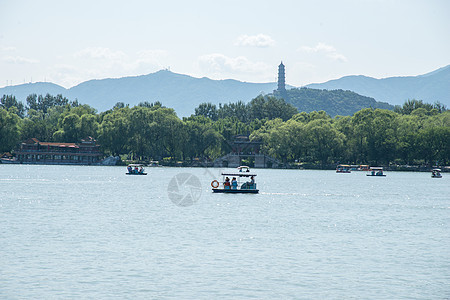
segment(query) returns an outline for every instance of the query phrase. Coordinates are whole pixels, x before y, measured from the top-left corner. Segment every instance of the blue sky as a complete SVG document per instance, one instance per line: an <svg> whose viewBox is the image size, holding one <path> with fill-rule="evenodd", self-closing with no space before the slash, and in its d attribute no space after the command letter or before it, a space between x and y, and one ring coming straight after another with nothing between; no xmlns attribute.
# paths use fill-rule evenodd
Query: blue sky
<svg viewBox="0 0 450 300"><path fill-rule="evenodd" d="M40 81L52 82L68 88L87 80L148 74L167 68L174 72L199 77L208 77L214 79L234 79L250 82L265 82L276 81L277 67L281 60L286 66L286 83L297 86L334 79L349 75L363 75L379 78L397 76L420 75L450 64L450 1L442 0L333 0L304 1L300 0L256 1L236 0L222 1L201 0L181 1L92 1L78 0L54 1L0 0L0 87Z"/></svg>

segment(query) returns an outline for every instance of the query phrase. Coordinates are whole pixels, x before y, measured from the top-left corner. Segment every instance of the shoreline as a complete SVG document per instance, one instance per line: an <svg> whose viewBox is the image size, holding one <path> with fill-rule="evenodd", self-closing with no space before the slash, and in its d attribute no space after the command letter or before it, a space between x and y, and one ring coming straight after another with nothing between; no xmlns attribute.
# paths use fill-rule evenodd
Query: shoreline
<svg viewBox="0 0 450 300"><path fill-rule="evenodd" d="M378 166L383 167L384 171L413 172L430 172L434 168L440 168L442 173L446 173L450 172L450 166L428 166L406 165L387 166L383 165ZM105 164L100 163L92 164L61 163L53 163L23 162L8 160L0 160L0 165L4 164L7 165L49 165L56 166L54 165L71 166L106 166L125 167L128 163L123 162L115 165ZM292 170L336 170L336 165L329 164L325 166L307 164L307 166L299 165L291 165L274 168L264 168L250 167L253 169L276 169L283 170L281 169ZM206 164L202 165L198 163L190 164L180 162L182 163L165 163L158 165L148 165L144 162L143 165L149 168L159 167L182 168L228 168L226 167L215 167L211 164ZM361 170L350 170L353 172L368 172Z"/></svg>

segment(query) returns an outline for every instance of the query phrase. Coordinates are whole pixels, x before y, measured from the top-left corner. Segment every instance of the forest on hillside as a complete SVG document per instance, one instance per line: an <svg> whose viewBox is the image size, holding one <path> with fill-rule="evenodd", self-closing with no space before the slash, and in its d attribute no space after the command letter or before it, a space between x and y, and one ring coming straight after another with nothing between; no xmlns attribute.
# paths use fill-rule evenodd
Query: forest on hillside
<svg viewBox="0 0 450 300"><path fill-rule="evenodd" d="M5 95L0 100L0 153L14 151L19 143L29 138L37 138L42 141L77 142L89 135L98 141L105 155L119 155L138 160L177 160L191 161L195 159L212 160L231 151L227 142L236 135L247 134L253 140L262 140L262 151L287 164L295 162L321 164L343 163L362 164L410 164L447 165L450 161L450 111L440 104L428 104L418 100L410 100L392 110L376 108L364 108L349 116L331 116L324 111L299 112L293 105L272 96L259 96L248 103L241 102L216 105L209 103L200 104L190 117L180 119L173 109L165 107L160 102L152 103L144 102L132 107L120 102L109 110L99 113L88 105L84 105L60 96L34 94L27 97L26 104L17 101L13 95Z"/></svg>
<svg viewBox="0 0 450 300"><path fill-rule="evenodd" d="M338 115L352 115L358 111L365 108L376 108L393 110L394 106L384 102L379 102L370 97L363 96L351 91L338 89L339 90L326 90L306 88L295 88L286 91L285 100L294 106L301 112L309 112L322 110L329 114L332 118ZM273 94L277 97L282 97L277 91Z"/></svg>

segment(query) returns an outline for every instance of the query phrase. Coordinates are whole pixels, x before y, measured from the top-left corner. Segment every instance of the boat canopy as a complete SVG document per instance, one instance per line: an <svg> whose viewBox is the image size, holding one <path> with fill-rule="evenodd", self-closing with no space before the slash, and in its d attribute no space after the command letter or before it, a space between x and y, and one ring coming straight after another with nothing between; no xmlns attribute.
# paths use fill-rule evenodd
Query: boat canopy
<svg viewBox="0 0 450 300"><path fill-rule="evenodd" d="M248 166L239 166L237 169L241 171L245 170L246 171L250 169Z"/></svg>
<svg viewBox="0 0 450 300"><path fill-rule="evenodd" d="M234 172L235 173L231 172L222 172L221 175L223 176L227 176L244 177L248 177L257 176L256 174L247 172L243 173L239 172L238 173Z"/></svg>
<svg viewBox="0 0 450 300"><path fill-rule="evenodd" d="M437 169L433 169L433 171L441 172L441 169L435 168Z"/></svg>
<svg viewBox="0 0 450 300"><path fill-rule="evenodd" d="M144 165L142 164L129 164L128 167L144 167Z"/></svg>
<svg viewBox="0 0 450 300"><path fill-rule="evenodd" d="M383 170L383 167L370 167L371 170Z"/></svg>
<svg viewBox="0 0 450 300"><path fill-rule="evenodd" d="M236 172L222 172L221 175L224 176L228 176L243 177L247 177L258 176L254 173L251 173L250 171L250 167L246 166L240 166L236 168L240 171Z"/></svg>

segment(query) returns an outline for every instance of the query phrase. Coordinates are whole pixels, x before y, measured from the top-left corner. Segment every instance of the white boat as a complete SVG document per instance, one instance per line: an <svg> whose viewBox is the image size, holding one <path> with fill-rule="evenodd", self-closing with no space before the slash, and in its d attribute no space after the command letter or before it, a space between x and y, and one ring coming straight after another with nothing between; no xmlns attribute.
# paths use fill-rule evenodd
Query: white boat
<svg viewBox="0 0 450 300"><path fill-rule="evenodd" d="M147 166L148 167L160 167L161 165L160 166L159 161L150 161Z"/></svg>
<svg viewBox="0 0 450 300"><path fill-rule="evenodd" d="M383 168L381 167L370 167L369 172L369 173L365 175L368 176L376 176L383 177L387 176L383 173Z"/></svg>
<svg viewBox="0 0 450 300"><path fill-rule="evenodd" d="M0 163L7 164L16 164L20 162L18 161L14 158L0 158Z"/></svg>
<svg viewBox="0 0 450 300"><path fill-rule="evenodd" d="M336 169L336 173L351 173L351 166L349 165L339 164L341 165L338 165Z"/></svg>
<svg viewBox="0 0 450 300"><path fill-rule="evenodd" d="M145 165L139 164L129 164L127 167L127 171L126 175L147 175L147 173L145 173L144 166Z"/></svg>
<svg viewBox="0 0 450 300"><path fill-rule="evenodd" d="M239 166L237 172L223 172L220 174L224 177L221 184L218 180L213 180L211 183L213 193L246 193L255 194L259 193L255 180L256 174L251 172L248 166Z"/></svg>
<svg viewBox="0 0 450 300"><path fill-rule="evenodd" d="M434 178L442 178L442 176L440 172L441 172L441 169L436 169L438 168L432 170L432 172L431 177Z"/></svg>

